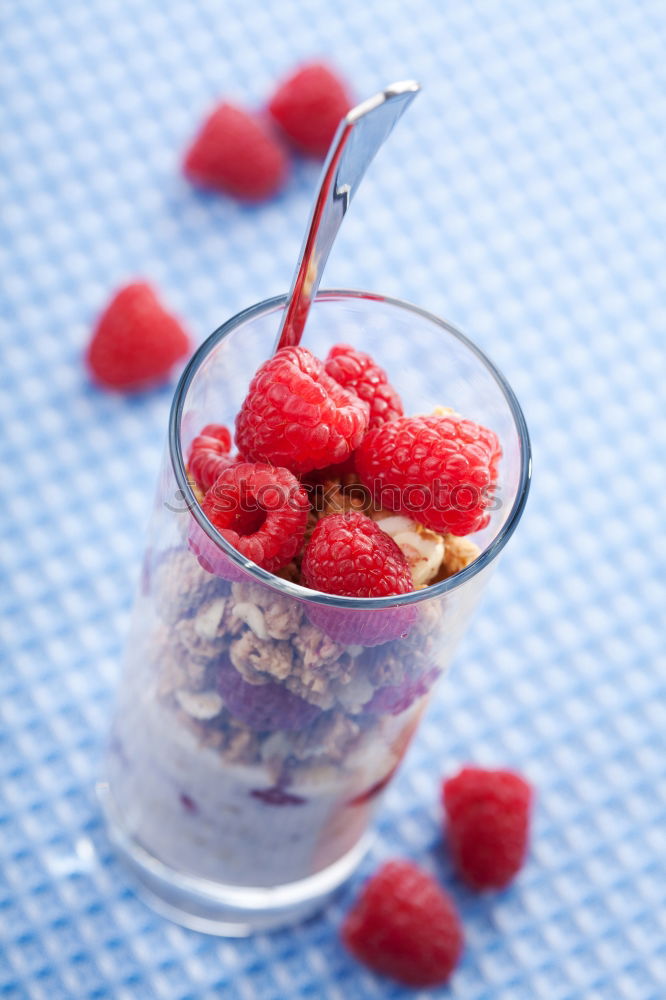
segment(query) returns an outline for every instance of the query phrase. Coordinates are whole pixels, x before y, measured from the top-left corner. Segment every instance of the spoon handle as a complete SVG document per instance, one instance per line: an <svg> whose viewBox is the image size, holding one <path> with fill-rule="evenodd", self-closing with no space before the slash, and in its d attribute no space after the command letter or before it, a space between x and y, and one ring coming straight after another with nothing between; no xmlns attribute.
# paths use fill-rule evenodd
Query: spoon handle
<svg viewBox="0 0 666 1000"><path fill-rule="evenodd" d="M300 342L311 303L316 294L325 265L336 236L350 203L369 165L399 119L420 90L420 85L414 81L397 82L350 110L340 123L325 162L319 187L282 320L275 349L296 345Z"/></svg>

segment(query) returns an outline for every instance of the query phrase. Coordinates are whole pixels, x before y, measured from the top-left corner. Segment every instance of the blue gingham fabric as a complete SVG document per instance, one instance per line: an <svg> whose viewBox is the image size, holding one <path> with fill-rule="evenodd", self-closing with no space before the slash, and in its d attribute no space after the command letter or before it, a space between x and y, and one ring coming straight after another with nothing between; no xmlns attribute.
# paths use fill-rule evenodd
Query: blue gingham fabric
<svg viewBox="0 0 666 1000"><path fill-rule="evenodd" d="M0 381L3 670L0 674L0 998L352 1000L410 995L352 962L338 941L336 928L365 876L385 857L405 854L439 875L461 905L467 951L448 988L417 995L484 1000L662 1000L666 995L666 768L665 557L664 158L666 9L660 0L478 0L468 3L385 0L257 0L23 0L2 6L3 140L1 264L3 339ZM132 276L151 279L200 340L236 310L288 288L319 167L298 161L283 196L255 209L191 190L179 172L179 156L201 116L220 95L257 106L296 61L325 53L365 97L395 79L417 76L425 88L369 172L331 258L323 285L367 288L404 297L442 315L470 334L504 371L521 399L533 437L536 476L527 512L382 812L377 843L362 868L322 916L297 929L234 942L199 935L159 919L136 898L105 840L93 791L174 386L132 400L101 394L88 383L80 361L91 323L112 289ZM519 767L536 784L538 798L531 860L514 887L498 895L473 895L458 884L440 841L438 779L466 760Z"/></svg>

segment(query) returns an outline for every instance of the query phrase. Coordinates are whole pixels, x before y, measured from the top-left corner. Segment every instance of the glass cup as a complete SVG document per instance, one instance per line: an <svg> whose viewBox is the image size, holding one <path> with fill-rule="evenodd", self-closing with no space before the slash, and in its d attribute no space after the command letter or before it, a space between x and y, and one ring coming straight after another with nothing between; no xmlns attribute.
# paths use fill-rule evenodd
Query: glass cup
<svg viewBox="0 0 666 1000"><path fill-rule="evenodd" d="M225 322L196 352L180 380L171 410L168 445L161 473L100 793L111 837L153 906L182 924L212 933L236 935L291 923L313 913L350 874L366 850L371 819L412 738L439 676L444 672L499 555L520 519L529 488L530 450L525 420L511 388L481 351L442 319L401 301L359 291L319 292L308 321L304 343L322 358L334 343L344 341L370 353L387 370L410 415L446 405L497 432L504 451L487 527L473 538L481 552L472 562L469 540L445 539L450 576L403 596L369 599L339 597L311 591L249 563L222 538L201 512L187 477L184 457L192 440L208 422L232 425L256 369L270 356L286 297L261 302Z"/></svg>

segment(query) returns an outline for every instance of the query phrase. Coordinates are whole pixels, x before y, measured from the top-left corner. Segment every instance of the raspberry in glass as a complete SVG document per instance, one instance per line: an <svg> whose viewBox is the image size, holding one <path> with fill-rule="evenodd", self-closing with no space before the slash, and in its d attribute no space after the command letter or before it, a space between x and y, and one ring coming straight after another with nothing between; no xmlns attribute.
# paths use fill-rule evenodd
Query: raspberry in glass
<svg viewBox="0 0 666 1000"><path fill-rule="evenodd" d="M411 572L403 554L391 537L380 529L375 522L359 511L328 515L319 521L305 549L301 566L302 582L312 589L347 597L383 597L405 594L413 589ZM370 610L338 607L312 603L305 606L308 618L336 642L346 645L376 646L408 635L417 617L417 609L410 604Z"/></svg>
<svg viewBox="0 0 666 1000"><path fill-rule="evenodd" d="M402 402L397 392L389 383L387 374L369 355L345 344L337 344L330 350L325 365L327 373L341 385L354 392L362 399L367 402L370 408L369 429L396 419L404 414Z"/></svg>
<svg viewBox="0 0 666 1000"><path fill-rule="evenodd" d="M224 470L206 494L202 503L202 510L224 538L244 556L270 572L275 572L288 564L303 544L308 512L310 507L306 492L296 478L286 469L267 465L241 462Z"/></svg>
<svg viewBox="0 0 666 1000"><path fill-rule="evenodd" d="M364 713L382 715L388 714L397 715L407 710L414 702L429 692L440 672L434 668L413 677L408 677L398 684L379 687L363 708Z"/></svg>
<svg viewBox="0 0 666 1000"><path fill-rule="evenodd" d="M305 729L309 725L320 715L321 710L281 685L271 680L261 684L251 684L244 680L225 654L220 660L217 667L217 687L229 712L245 725L256 731L282 730L289 731Z"/></svg>
<svg viewBox="0 0 666 1000"><path fill-rule="evenodd" d="M369 431L355 454L356 468L362 483L372 492L377 506L403 514L442 534L466 535L482 529L490 522L487 510L493 500L493 490L496 485L501 448L496 433L482 426L453 413L440 416L402 417Z"/></svg>
<svg viewBox="0 0 666 1000"><path fill-rule="evenodd" d="M381 597L408 593L413 589L411 573L405 557L393 539L366 515L355 512L327 515L319 521L305 550L302 563L303 582L312 589L343 596L364 597Z"/></svg>
<svg viewBox="0 0 666 1000"><path fill-rule="evenodd" d="M229 430L223 425L211 424L205 426L197 437L193 440L189 450L187 465L189 473L199 488L205 492L210 488L223 470L236 463L237 459L230 456L232 440Z"/></svg>
<svg viewBox="0 0 666 1000"><path fill-rule="evenodd" d="M249 389L236 420L236 444L240 453L250 461L267 462L284 467L298 474L346 461L360 443L367 428L369 408L359 397L343 388L326 373L323 363L305 347L287 347L280 350L260 367L250 383Z"/></svg>

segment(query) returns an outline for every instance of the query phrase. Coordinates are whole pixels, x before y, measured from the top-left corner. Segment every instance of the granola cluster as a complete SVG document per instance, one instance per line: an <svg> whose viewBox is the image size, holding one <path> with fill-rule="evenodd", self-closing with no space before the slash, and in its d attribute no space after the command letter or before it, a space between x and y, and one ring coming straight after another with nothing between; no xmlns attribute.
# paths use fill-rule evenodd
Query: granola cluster
<svg viewBox="0 0 666 1000"><path fill-rule="evenodd" d="M360 512L381 523L382 529L392 536L405 556L411 571L415 590L419 590L449 577L467 567L481 553L477 544L465 537L458 537L451 534L441 535L415 520L375 506L368 490L358 480L352 472L323 478L310 484L311 509L308 516L305 540L307 544L318 522L327 515L353 512ZM300 583L300 555L276 574L292 582ZM437 408L443 412L453 412L446 408Z"/></svg>
<svg viewBox="0 0 666 1000"><path fill-rule="evenodd" d="M263 762L275 781L292 781L295 775L312 775L350 758L380 723L378 714L368 709L378 690L412 690L414 676L433 674L438 619L425 606L409 638L372 648L339 645L308 619L304 605L279 595L266 586L250 581L228 583L206 572L187 548L174 548L163 553L151 573L151 590L158 618L152 644L156 696L172 709L180 723L195 733L201 745L218 751L227 761L248 764ZM219 673L221 661L230 664L244 683L266 690L277 684L311 707L303 728L258 730L231 712L220 689Z"/></svg>
<svg viewBox="0 0 666 1000"><path fill-rule="evenodd" d="M229 582L203 569L191 551L183 546L161 552L149 569L149 587L159 620L152 645L157 697L172 708L180 723L195 733L201 745L218 751L227 761L248 764L263 762L277 782L291 780L296 772L312 774L358 754L359 748L381 720L373 706L390 704L394 715L426 691L437 671L437 636L442 633L441 610L434 601L419 605L417 621L406 638L369 648L340 645L308 618L305 604L278 595L270 587L248 580ZM480 550L471 540L437 533L408 518L373 508L371 496L352 473L312 482L308 536L321 518L333 513L360 511L380 522L405 553L417 590L460 571L476 558ZM223 662L237 674L237 683L249 686L246 694L267 697L277 686L306 707L303 727L258 729L230 709L221 690L220 671ZM300 566L298 557L278 574L287 580L300 582Z"/></svg>

